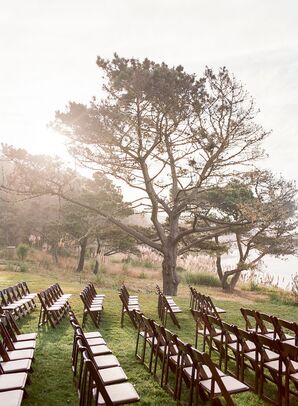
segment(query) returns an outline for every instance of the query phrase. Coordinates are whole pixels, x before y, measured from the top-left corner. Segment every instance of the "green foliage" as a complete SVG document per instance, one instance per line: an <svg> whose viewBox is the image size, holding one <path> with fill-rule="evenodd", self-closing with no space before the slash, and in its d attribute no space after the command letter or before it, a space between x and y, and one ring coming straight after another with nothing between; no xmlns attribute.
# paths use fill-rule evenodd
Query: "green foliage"
<svg viewBox="0 0 298 406"><path fill-rule="evenodd" d="M252 291L261 291L262 289L257 282L253 279L251 279L249 283L249 290Z"/></svg>
<svg viewBox="0 0 298 406"><path fill-rule="evenodd" d="M27 272L28 270L28 264L26 262L22 261L23 262L20 262L19 266L20 272Z"/></svg>
<svg viewBox="0 0 298 406"><path fill-rule="evenodd" d="M271 303L284 305L293 306L298 305L293 297L293 296L286 292L284 292L284 293L280 290L276 291L273 291L269 292L269 298Z"/></svg>
<svg viewBox="0 0 298 406"><path fill-rule="evenodd" d="M134 267L141 267L149 269L153 269L156 268L156 265L148 259L144 258L128 256L128 257L123 260L123 262L130 265Z"/></svg>
<svg viewBox="0 0 298 406"><path fill-rule="evenodd" d="M30 246L28 244L22 243L18 245L16 250L18 257L21 261L24 261L26 258L30 250Z"/></svg>
<svg viewBox="0 0 298 406"><path fill-rule="evenodd" d="M204 286L221 287L221 285L220 281L216 275L215 273L207 272L188 272L183 276L184 278L185 283L186 283L190 285L200 286L200 285Z"/></svg>

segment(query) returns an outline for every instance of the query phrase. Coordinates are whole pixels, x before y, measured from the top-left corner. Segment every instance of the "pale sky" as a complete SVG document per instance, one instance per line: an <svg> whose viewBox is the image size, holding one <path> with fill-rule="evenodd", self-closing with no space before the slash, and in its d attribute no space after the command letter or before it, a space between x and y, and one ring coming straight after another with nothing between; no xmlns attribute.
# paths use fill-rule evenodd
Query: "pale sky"
<svg viewBox="0 0 298 406"><path fill-rule="evenodd" d="M65 154L64 139L46 127L53 118L55 110L63 110L69 100L87 103L93 95L100 96L101 74L95 63L97 55L110 58L115 51L123 57L148 58L158 62L164 61L171 66L181 64L190 73L196 72L199 78L206 65L216 68L225 65L245 86L261 110L258 120L265 128L274 130L264 145L270 156L265 165L289 179L298 179L297 163L298 139L298 0L107 0L10 0L0 2L0 47L1 51L0 80L0 141L28 149L31 153Z"/></svg>

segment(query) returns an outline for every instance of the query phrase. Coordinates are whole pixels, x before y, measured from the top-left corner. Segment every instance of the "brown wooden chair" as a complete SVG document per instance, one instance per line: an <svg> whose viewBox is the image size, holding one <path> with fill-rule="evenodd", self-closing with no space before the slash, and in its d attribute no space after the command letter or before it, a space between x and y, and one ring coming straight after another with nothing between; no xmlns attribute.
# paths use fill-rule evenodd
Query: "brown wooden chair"
<svg viewBox="0 0 298 406"><path fill-rule="evenodd" d="M26 359L34 360L34 351L33 349L13 350L8 350L4 344L0 339L0 361L6 362L11 361Z"/></svg>
<svg viewBox="0 0 298 406"><path fill-rule="evenodd" d="M245 330L251 332L261 333L261 329L260 322L259 318L257 317L257 313L255 310L244 308L240 308L240 311L244 319L245 323Z"/></svg>
<svg viewBox="0 0 298 406"><path fill-rule="evenodd" d="M28 372L26 373L32 372L32 358L28 358L14 359L10 356L12 353L11 351L7 351L2 341L0 341L0 364L2 368L4 373L26 372ZM20 351L14 351L14 353L18 353Z"/></svg>
<svg viewBox="0 0 298 406"><path fill-rule="evenodd" d="M166 327L168 318L169 315L173 322L180 330L180 325L178 320L176 316L176 314L181 313L182 311L178 305L172 299L166 298L168 297L162 294L158 294L158 308L159 308L158 312L162 322L165 327Z"/></svg>
<svg viewBox="0 0 298 406"><path fill-rule="evenodd" d="M272 315L272 319L274 326L275 330L280 341L286 342L287 344L298 347L298 324L294 322L292 322L273 316Z"/></svg>
<svg viewBox="0 0 298 406"><path fill-rule="evenodd" d="M249 387L235 378L224 374L214 365L209 355L205 353L201 353L197 350L189 345L188 346L188 352L193 364L193 369L191 385L190 405L193 399L193 391L196 390L196 400L199 396L204 400L212 401L222 397L224 398L227 405L230 406L235 405L232 399L232 395L249 390Z"/></svg>
<svg viewBox="0 0 298 406"><path fill-rule="evenodd" d="M119 297L121 301L122 305L121 310L121 327L123 327L124 323L124 315L127 314L131 320L131 321L133 325L137 330L137 323L135 319L135 315L134 311L140 311L140 307L138 301L134 302L129 301L129 296L127 296L126 290L121 287L119 293Z"/></svg>
<svg viewBox="0 0 298 406"><path fill-rule="evenodd" d="M191 313L193 317L196 324L195 325L195 347L197 350L198 346L199 337L202 337L202 349L204 353L206 346L206 342L207 332L203 317L203 312L199 311L200 310L191 309Z"/></svg>
<svg viewBox="0 0 298 406"><path fill-rule="evenodd" d="M281 342L283 341L278 341L277 344L281 358L282 366L281 364L282 372L285 376L284 383L284 401L285 406L289 406L291 402L290 403L290 399L291 395L298 397L298 347L292 345L287 343L287 341Z"/></svg>
<svg viewBox="0 0 298 406"><path fill-rule="evenodd" d="M25 387L27 380L28 374L25 372L8 373L4 373L3 369L0 364L0 393L3 392L17 390L21 390L25 391Z"/></svg>
<svg viewBox="0 0 298 406"><path fill-rule="evenodd" d="M15 342L22 341L27 341L36 340L37 334L35 333L21 333L11 313L7 312L6 312L1 315L0 316L0 320L4 320L4 323L7 329L8 330L12 340Z"/></svg>
<svg viewBox="0 0 298 406"><path fill-rule="evenodd" d="M109 406L133 403L137 402L141 399L131 383L127 382L113 384L105 386L101 377L96 367L88 355L86 350L83 354L83 366L82 377L79 388L80 396L80 406L89 406L93 403L95 398L96 405L104 405Z"/></svg>

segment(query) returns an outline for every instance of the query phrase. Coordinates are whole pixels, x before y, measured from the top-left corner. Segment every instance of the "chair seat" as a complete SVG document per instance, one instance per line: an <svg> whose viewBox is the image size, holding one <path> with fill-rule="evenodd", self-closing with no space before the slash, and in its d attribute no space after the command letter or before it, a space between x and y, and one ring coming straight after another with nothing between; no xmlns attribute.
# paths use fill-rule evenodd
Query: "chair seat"
<svg viewBox="0 0 298 406"><path fill-rule="evenodd" d="M26 383L27 377L27 373L23 372L18 372L20 373L2 374L0 376L0 391L3 391L17 389L24 389Z"/></svg>
<svg viewBox="0 0 298 406"><path fill-rule="evenodd" d="M221 340L224 344L226 341L226 337L224 334L222 337L218 335L214 337L213 336L213 340L217 342L221 342ZM236 335L232 334L230 334L229 340L231 340L230 343L234 343L238 340L237 339Z"/></svg>
<svg viewBox="0 0 298 406"><path fill-rule="evenodd" d="M11 391L0 392L0 405L7 406L21 406L22 401L24 392L22 391L24 390L9 390Z"/></svg>
<svg viewBox="0 0 298 406"><path fill-rule="evenodd" d="M211 379L212 375L212 374L209 367L206 365L202 365L201 368L201 375L204 375L204 379ZM194 367L190 366L183 369L183 370L190 381L192 378L193 368ZM216 368L217 371L220 376L224 376L225 375L220 369ZM194 378L196 381L197 377L197 371L195 368L194 374Z"/></svg>
<svg viewBox="0 0 298 406"><path fill-rule="evenodd" d="M268 361L270 360L274 360L279 358L279 354L276 353L268 349L266 349L264 350ZM254 361L256 357L256 351L251 351L244 354L246 358L247 358Z"/></svg>
<svg viewBox="0 0 298 406"><path fill-rule="evenodd" d="M123 382L125 383L121 383L113 385L106 386L105 388L114 406L115 405L135 402L140 399L138 394L131 383L127 382ZM98 400L98 406L103 406L106 404L104 400L100 394L99 393Z"/></svg>
<svg viewBox="0 0 298 406"><path fill-rule="evenodd" d="M27 340L29 341L18 341L13 343L15 350L28 349L35 349L36 345L36 343L35 341L31 341Z"/></svg>
<svg viewBox="0 0 298 406"><path fill-rule="evenodd" d="M99 370L99 372L105 386L106 385L113 384L123 382L128 380L128 379L124 371L121 367L113 367Z"/></svg>
<svg viewBox="0 0 298 406"><path fill-rule="evenodd" d="M98 332L84 332L84 337L87 339L98 338L102 338L102 335Z"/></svg>
<svg viewBox="0 0 298 406"><path fill-rule="evenodd" d="M26 341L35 340L37 336L37 334L35 333L28 333L24 334L16 335L16 340L19 341Z"/></svg>
<svg viewBox="0 0 298 406"><path fill-rule="evenodd" d="M7 351L8 357L9 355L10 360L29 359L33 359L34 355L34 350L30 349L25 349L23 350L19 350ZM2 359L4 358L0 357L0 361L4 360Z"/></svg>
<svg viewBox="0 0 298 406"><path fill-rule="evenodd" d="M87 341L90 346L101 345L106 345L106 344L105 340L101 337L96 337L94 338L87 338Z"/></svg>
<svg viewBox="0 0 298 406"><path fill-rule="evenodd" d="M234 378L230 376L224 376L222 377L221 378L223 383L225 387L230 394L237 393L249 390L249 387L243 383ZM209 393L211 393L211 387L212 379L208 379L206 380L200 381L199 385L200 384L204 390L205 390ZM214 386L214 394L217 396L221 395L221 391L217 383L215 383Z"/></svg>
<svg viewBox="0 0 298 406"><path fill-rule="evenodd" d="M267 362L264 363L264 364L267 368L278 372L279 370L279 360L277 359L278 360L274 360ZM298 372L298 362L292 361L291 362L291 363L294 369ZM284 362L281 363L282 369L282 373L285 373L286 371L286 367L284 363Z"/></svg>
<svg viewBox="0 0 298 406"><path fill-rule="evenodd" d="M1 366L3 369L4 373L10 373L30 371L32 359L22 359L20 360L15 360L11 361L1 362Z"/></svg>
<svg viewBox="0 0 298 406"><path fill-rule="evenodd" d="M90 346L90 349L93 355L94 356L106 354L110 354L113 352L105 345L96 345L94 346Z"/></svg>
<svg viewBox="0 0 298 406"><path fill-rule="evenodd" d="M118 360L115 356L111 354L106 354L108 355L94 356L94 360L98 369L108 368L116 366L120 366L120 364Z"/></svg>
<svg viewBox="0 0 298 406"><path fill-rule="evenodd" d="M102 311L102 306L96 305L98 306L91 306L89 309L89 311L93 312L97 312Z"/></svg>

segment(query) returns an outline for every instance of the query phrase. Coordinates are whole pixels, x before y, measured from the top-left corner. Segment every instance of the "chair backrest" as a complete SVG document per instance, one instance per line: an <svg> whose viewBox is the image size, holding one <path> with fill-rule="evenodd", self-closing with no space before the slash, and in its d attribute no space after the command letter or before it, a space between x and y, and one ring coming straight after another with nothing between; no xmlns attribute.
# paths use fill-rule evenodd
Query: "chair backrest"
<svg viewBox="0 0 298 406"><path fill-rule="evenodd" d="M189 354L192 360L193 364L197 371L196 377L198 381L208 379L203 365L206 365L209 369L211 373L211 389L210 394L212 398L216 397L215 392L216 383L221 391L221 394L225 399L228 405L232 405L233 403L230 394L228 390L224 384L219 374L217 369L211 359L209 355L205 353L202 353L194 348L190 345L188 345Z"/></svg>
<svg viewBox="0 0 298 406"><path fill-rule="evenodd" d="M295 373L297 372L297 366L293 364L293 361L297 363L298 361L298 347L288 344L288 343L277 340L278 353L280 354L281 358L285 365L288 374Z"/></svg>
<svg viewBox="0 0 298 406"><path fill-rule="evenodd" d="M272 316L265 313L259 312L257 310L256 315L258 322L262 334L267 334L271 331L269 331L269 328L270 326L272 331L273 329L273 338L276 338L276 332L275 330L273 321Z"/></svg>
<svg viewBox="0 0 298 406"><path fill-rule="evenodd" d="M105 405L110 406L114 406L103 383L100 375L96 367L92 361L87 351L83 351L82 356L83 354L82 376L79 384L80 402L80 406L88 406L92 405L95 398L96 406L98 403L98 398L100 394L103 398Z"/></svg>
<svg viewBox="0 0 298 406"><path fill-rule="evenodd" d="M245 328L248 332L248 330L259 332L261 332L261 328L260 323L255 310L245 308L241 308L240 311L245 321Z"/></svg>
<svg viewBox="0 0 298 406"><path fill-rule="evenodd" d="M273 316L272 319L274 326L275 329L281 341L285 341L287 339L285 330L292 332L294 336L295 340L295 344L297 347L298 343L298 324L294 322L292 322Z"/></svg>
<svg viewBox="0 0 298 406"><path fill-rule="evenodd" d="M199 330L204 330L205 328L204 320L203 315L204 313L201 311L193 309L191 309L191 313L193 317L195 322L196 322L196 329Z"/></svg>

